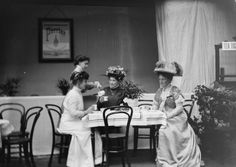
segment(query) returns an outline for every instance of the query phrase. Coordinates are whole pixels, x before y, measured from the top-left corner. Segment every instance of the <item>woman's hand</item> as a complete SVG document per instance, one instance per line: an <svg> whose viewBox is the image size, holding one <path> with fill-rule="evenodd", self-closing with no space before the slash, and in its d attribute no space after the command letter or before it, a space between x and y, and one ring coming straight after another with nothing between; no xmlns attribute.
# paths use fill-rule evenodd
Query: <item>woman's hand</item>
<svg viewBox="0 0 236 167"><path fill-rule="evenodd" d="M99 81L94 81L94 86L99 89L103 88L102 87L102 86Z"/></svg>
<svg viewBox="0 0 236 167"><path fill-rule="evenodd" d="M102 96L99 98L99 102L102 102L100 103L107 101L108 101L108 96Z"/></svg>
<svg viewBox="0 0 236 167"><path fill-rule="evenodd" d="M104 101L104 97L102 96L100 97L99 98L99 102L103 103L102 102Z"/></svg>
<svg viewBox="0 0 236 167"><path fill-rule="evenodd" d="M94 110L95 112L95 105L93 105L89 107L86 111L87 114L92 113Z"/></svg>
<svg viewBox="0 0 236 167"><path fill-rule="evenodd" d="M158 110L158 109L157 105L153 104L152 107L153 110Z"/></svg>
<svg viewBox="0 0 236 167"><path fill-rule="evenodd" d="M104 96L105 95L105 91L103 90L102 90L97 93L98 95L98 97Z"/></svg>

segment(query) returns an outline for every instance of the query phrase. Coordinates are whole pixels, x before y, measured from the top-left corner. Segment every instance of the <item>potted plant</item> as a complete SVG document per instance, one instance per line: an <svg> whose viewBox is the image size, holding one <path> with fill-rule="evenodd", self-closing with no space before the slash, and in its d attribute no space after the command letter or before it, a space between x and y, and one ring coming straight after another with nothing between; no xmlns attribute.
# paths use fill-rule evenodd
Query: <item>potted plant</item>
<svg viewBox="0 0 236 167"><path fill-rule="evenodd" d="M3 96L15 96L18 92L18 87L19 89L21 79L17 78L8 78L5 82L0 84L0 95Z"/></svg>
<svg viewBox="0 0 236 167"><path fill-rule="evenodd" d="M70 82L63 78L62 79L58 79L56 86L60 91L62 94L62 95L66 95L70 88Z"/></svg>
<svg viewBox="0 0 236 167"><path fill-rule="evenodd" d="M195 131L200 138L203 150L207 152L213 152L227 150L227 149L223 148L228 145L224 143L227 141L227 138L230 134L231 129L235 128L234 122L235 116L236 103L235 102L236 97L236 93L230 90L229 90L215 82L212 87L207 87L203 85L199 85L195 88L194 93L195 93L194 97L199 107L199 111L200 117L198 118L195 117L194 120L195 124L193 124Z"/></svg>
<svg viewBox="0 0 236 167"><path fill-rule="evenodd" d="M121 87L124 91L125 92L125 96L126 98L124 99L124 103L128 104L132 106L136 106L138 103L138 98L140 98L144 92L144 90L138 87L138 85L131 81L125 80L124 80L121 85Z"/></svg>

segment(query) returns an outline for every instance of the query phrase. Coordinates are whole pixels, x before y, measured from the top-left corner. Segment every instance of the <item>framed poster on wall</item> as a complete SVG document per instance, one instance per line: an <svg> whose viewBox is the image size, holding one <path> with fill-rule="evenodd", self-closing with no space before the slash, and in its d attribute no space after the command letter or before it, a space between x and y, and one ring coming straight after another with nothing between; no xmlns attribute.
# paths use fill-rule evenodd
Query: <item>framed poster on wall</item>
<svg viewBox="0 0 236 167"><path fill-rule="evenodd" d="M72 62L73 60L73 20L71 19L66 19L40 18L39 21L39 62Z"/></svg>

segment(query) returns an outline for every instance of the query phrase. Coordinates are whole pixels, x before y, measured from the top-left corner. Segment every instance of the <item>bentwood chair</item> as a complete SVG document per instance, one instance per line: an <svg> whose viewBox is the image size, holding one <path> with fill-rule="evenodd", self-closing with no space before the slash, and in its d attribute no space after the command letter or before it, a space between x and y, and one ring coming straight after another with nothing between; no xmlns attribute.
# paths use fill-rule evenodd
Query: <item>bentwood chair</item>
<svg viewBox="0 0 236 167"><path fill-rule="evenodd" d="M2 103L4 104L0 104L0 119L6 119L10 121L15 123L14 126L15 128L20 127L19 130L14 131L10 134L7 137L9 141L11 138L15 138L25 136L27 136L29 133L25 131L26 126L25 123L25 108L22 104L18 103ZM9 162L11 158L11 154L15 154L19 153L20 160L22 157L22 145L9 145L11 146L7 147L8 151L8 160ZM4 149L2 154L6 153ZM17 150L19 151L16 151ZM3 159L4 161L4 158Z"/></svg>
<svg viewBox="0 0 236 167"><path fill-rule="evenodd" d="M129 167L131 166L127 152L128 150L128 139L130 123L132 118L133 113L133 109L131 107L127 106L114 106L112 107L106 108L103 112L103 118L105 126L105 134L104 143L103 162L102 166L104 163L104 153L106 156L106 162L105 166L108 167L110 163L110 155L112 154L119 155L121 158L123 167L125 167L126 162L127 163ZM116 116L122 116L125 121L124 126L125 124L125 129L124 133L110 133L109 129L109 125L110 127L112 120L112 116L113 118Z"/></svg>
<svg viewBox="0 0 236 167"><path fill-rule="evenodd" d="M48 164L49 167L51 166L55 148L59 148L59 152L58 163L61 163L61 161L63 153L66 155L67 155L69 147L71 137L72 136L68 134L64 134L57 131L57 128L59 124L60 118L61 120L62 111L61 107L57 106L59 105L51 104L46 104L45 106L47 110L49 115L52 128L52 145L50 158ZM57 142L56 138L59 138L59 141Z"/></svg>
<svg viewBox="0 0 236 167"><path fill-rule="evenodd" d="M189 124L190 124L196 134L198 132L197 123L193 120L192 115L193 108L195 103L195 101L192 97L191 99L185 99L183 107L185 112L187 116L187 120Z"/></svg>
<svg viewBox="0 0 236 167"><path fill-rule="evenodd" d="M187 114L188 120L191 119L192 112L194 105L195 101L192 99L185 99L183 107L186 114Z"/></svg>
<svg viewBox="0 0 236 167"><path fill-rule="evenodd" d="M149 141L149 147L151 151L152 149L155 153L156 147L156 139L155 135L156 131L155 125L151 125L149 126L133 126L134 130L134 133L133 137L134 143L133 148L134 154L137 150L138 146L138 140L141 139L148 139ZM143 101L146 103L142 103L137 106L141 109L142 108L147 108L145 109L150 110L152 106L152 104L151 103L147 103L147 101ZM148 133L146 132L147 133L141 132L140 134L140 130L145 130L147 131L148 129Z"/></svg>
<svg viewBox="0 0 236 167"><path fill-rule="evenodd" d="M30 155L32 166L35 166L35 163L33 153L33 145L32 140L33 142L33 137L35 126L40 115L40 113L43 109L43 108L39 106L35 106L28 109L25 114L25 121L24 126L25 124L25 129L29 129L30 134L29 132L27 135L17 136L18 137L12 136L8 136L4 138L3 139L3 148L4 150L6 146L9 150L10 146L15 145L23 145L24 155L27 166L31 166L29 159L29 155ZM8 151L8 158L9 160L9 156L10 152L9 153Z"/></svg>

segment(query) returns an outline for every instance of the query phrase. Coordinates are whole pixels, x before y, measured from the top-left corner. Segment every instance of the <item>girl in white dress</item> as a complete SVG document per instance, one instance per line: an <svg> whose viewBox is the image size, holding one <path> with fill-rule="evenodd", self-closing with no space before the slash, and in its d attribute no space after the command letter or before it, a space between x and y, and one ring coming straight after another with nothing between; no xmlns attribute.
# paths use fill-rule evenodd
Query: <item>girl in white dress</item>
<svg viewBox="0 0 236 167"><path fill-rule="evenodd" d="M84 110L84 106L83 97L81 91L86 88L87 81L89 77L88 73L84 71L80 72L76 72L72 73L71 79L72 81L73 87L67 94L63 102L63 113L60 122L59 128L59 132L70 134L72 135L71 141L68 154L67 163L67 167L94 167L94 163L92 150L91 139L91 133L90 128L86 126L86 122L82 120L83 117L95 110L94 106L89 107L87 110ZM95 137L95 146L96 144L95 153L95 164L101 163L102 151L102 142L100 137L96 132Z"/></svg>

